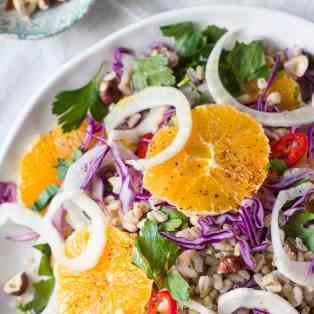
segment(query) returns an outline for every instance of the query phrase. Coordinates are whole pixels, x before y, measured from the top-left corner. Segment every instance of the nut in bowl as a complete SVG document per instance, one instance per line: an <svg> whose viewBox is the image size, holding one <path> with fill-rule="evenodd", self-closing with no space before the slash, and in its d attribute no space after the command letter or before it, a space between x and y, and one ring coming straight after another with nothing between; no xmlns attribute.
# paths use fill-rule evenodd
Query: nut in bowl
<svg viewBox="0 0 314 314"><path fill-rule="evenodd" d="M89 10L94 1L95 0L70 0L62 2L58 1L38 0L31 0L27 1L23 0L0 0L0 34L19 39L39 39L57 34L67 29L80 20Z"/></svg>

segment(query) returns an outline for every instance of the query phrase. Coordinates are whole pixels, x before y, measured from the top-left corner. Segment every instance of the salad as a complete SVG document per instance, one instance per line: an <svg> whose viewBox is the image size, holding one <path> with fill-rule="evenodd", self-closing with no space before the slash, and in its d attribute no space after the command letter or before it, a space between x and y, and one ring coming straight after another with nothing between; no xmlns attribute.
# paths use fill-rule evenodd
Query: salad
<svg viewBox="0 0 314 314"><path fill-rule="evenodd" d="M40 10L43 11L47 10L53 5L64 2L66 0L12 0L7 0L5 3L5 10L8 11L16 10L22 17L27 18L31 17L35 12Z"/></svg>
<svg viewBox="0 0 314 314"><path fill-rule="evenodd" d="M312 56L300 47L278 49L259 40L243 42L241 38L243 30L228 30L212 24L201 30L198 25L188 21L160 27L165 41L153 42L144 52L118 46L113 52L111 69L102 67L84 87L56 94L51 111L57 117L58 125L38 138L21 159L18 182L0 182L0 226L12 222L23 227L22 232L6 234L6 239L33 246L36 259L18 274L10 274L2 290L16 300L14 305L23 313L162 314L188 313L215 314L311 314L314 309L314 184L313 155L314 109L311 102L314 89L314 65Z"/></svg>

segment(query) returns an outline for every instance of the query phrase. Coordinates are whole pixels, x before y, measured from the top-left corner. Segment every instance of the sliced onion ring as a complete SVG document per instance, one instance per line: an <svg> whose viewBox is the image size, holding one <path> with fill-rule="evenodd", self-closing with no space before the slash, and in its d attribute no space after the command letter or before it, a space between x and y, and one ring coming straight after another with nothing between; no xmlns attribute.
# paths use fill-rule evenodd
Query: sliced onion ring
<svg viewBox="0 0 314 314"><path fill-rule="evenodd" d="M191 132L192 126L192 120L190 104L182 92L172 87L150 87L131 97L127 106L118 106L109 113L105 119L106 130L107 130L109 137L109 141L113 140L112 136L114 135L113 131L118 126L128 117L135 113L143 111L143 110L155 108L168 105L175 107L176 111L178 124L179 128L176 136L169 146L152 158L135 160L129 160L128 163L137 169L140 170L165 162L178 153L186 143Z"/></svg>
<svg viewBox="0 0 314 314"><path fill-rule="evenodd" d="M280 236L279 219L279 213L282 208L288 201L293 200L300 196L304 195L308 191L314 188L314 185L310 183L305 183L296 187L286 190L280 192L275 203L272 213L271 230L274 258L275 263L279 272L294 282L300 285L314 288L314 276L309 275L308 272L311 262L306 262L294 261L289 258L284 249L281 240Z"/></svg>
<svg viewBox="0 0 314 314"><path fill-rule="evenodd" d="M230 314L241 308L265 310L272 314L298 314L298 311L291 306L288 302L278 295L271 292L252 289L253 288L239 288L226 293L219 297L218 302L218 314Z"/></svg>
<svg viewBox="0 0 314 314"><path fill-rule="evenodd" d="M182 305L185 307L197 312L201 314L216 314L215 312L207 308L201 304L192 300L187 302L182 302Z"/></svg>
<svg viewBox="0 0 314 314"><path fill-rule="evenodd" d="M106 243L106 219L103 212L96 203L82 192L78 191L64 191L54 197L44 218L45 226L49 231L48 241L52 249L53 255L57 262L65 267L74 271L81 271L90 269L96 266L98 261L102 254ZM74 212L78 210L87 214L90 219L90 223L87 227L89 232L89 239L86 247L80 256L73 258L69 258L65 256L64 247L64 242L60 235L53 226L53 217L61 207L67 200L67 210L70 212ZM74 207L70 206L70 202L74 204Z"/></svg>
<svg viewBox="0 0 314 314"><path fill-rule="evenodd" d="M138 140L138 138L145 134L150 133L156 133L163 119L164 112L168 109L164 106L163 107L150 109L151 110L139 125L131 129L127 130L113 130L111 133L111 138L115 140L122 139L128 139L134 142L134 141Z"/></svg>
<svg viewBox="0 0 314 314"><path fill-rule="evenodd" d="M209 57L206 68L206 79L208 88L211 95L218 104L226 104L234 106L240 110L248 113L253 116L265 126L282 127L286 127L310 124L314 121L314 108L311 104L291 111L286 111L279 113L270 113L257 111L242 104L238 101L226 90L221 81L219 74L219 63L222 52L224 48L229 47L233 44L240 30L234 30L226 33L216 44Z"/></svg>

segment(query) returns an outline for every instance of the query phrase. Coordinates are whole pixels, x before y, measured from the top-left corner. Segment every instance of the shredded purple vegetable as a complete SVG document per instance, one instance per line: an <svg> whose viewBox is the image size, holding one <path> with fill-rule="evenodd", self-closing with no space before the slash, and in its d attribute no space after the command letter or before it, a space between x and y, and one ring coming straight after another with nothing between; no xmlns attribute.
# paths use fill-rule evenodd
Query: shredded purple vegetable
<svg viewBox="0 0 314 314"><path fill-rule="evenodd" d="M124 55L129 55L133 56L134 55L133 51L127 48L123 47L119 47L114 50L113 56L112 71L115 72L118 78L121 78L123 71L124 66L123 61Z"/></svg>
<svg viewBox="0 0 314 314"><path fill-rule="evenodd" d="M266 310L254 309L253 309L250 314L269 314Z"/></svg>
<svg viewBox="0 0 314 314"><path fill-rule="evenodd" d="M104 124L93 119L93 118L89 112L87 115L87 126L84 137L82 143L81 147L83 150L87 150L93 139L96 134L101 132L104 133L105 129L105 128Z"/></svg>
<svg viewBox="0 0 314 314"><path fill-rule="evenodd" d="M17 185L11 182L0 182L0 204L9 202L13 202L17 201Z"/></svg>
<svg viewBox="0 0 314 314"><path fill-rule="evenodd" d="M308 275L313 275L314 273L314 260L312 260L309 266L308 273Z"/></svg>
<svg viewBox="0 0 314 314"><path fill-rule="evenodd" d="M37 239L41 236L32 230L26 227L23 228L26 229L22 232L17 233L13 234L9 234L5 235L5 239L10 241L19 242L25 242L37 240Z"/></svg>
<svg viewBox="0 0 314 314"><path fill-rule="evenodd" d="M307 70L303 77L299 78L298 81L300 87L302 99L305 102L307 102L311 100L314 92L314 69L311 69Z"/></svg>
<svg viewBox="0 0 314 314"><path fill-rule="evenodd" d="M308 140L307 155L307 160L310 161L313 159L313 143L314 129L314 125L313 125L309 127L307 131Z"/></svg>

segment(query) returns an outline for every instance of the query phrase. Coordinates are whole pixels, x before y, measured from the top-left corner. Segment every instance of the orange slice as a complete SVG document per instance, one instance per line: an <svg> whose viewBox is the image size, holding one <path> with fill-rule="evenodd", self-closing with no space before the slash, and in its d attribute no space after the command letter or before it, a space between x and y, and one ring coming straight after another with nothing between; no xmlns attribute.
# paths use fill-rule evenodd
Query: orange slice
<svg viewBox="0 0 314 314"><path fill-rule="evenodd" d="M164 163L147 169L144 174L144 185L154 196L164 199L180 208L188 214L219 214L237 208L241 200L252 195L263 182L267 174L268 159L270 148L266 137L260 124L252 117L229 106L209 105L196 107L192 112L193 126L192 132L184 149L171 159ZM173 139L177 131L175 127L165 127L155 135L149 149L148 156L153 156L165 148Z"/></svg>
<svg viewBox="0 0 314 314"><path fill-rule="evenodd" d="M89 314L142 314L146 313L145 307L151 295L152 287L152 281L148 279L143 271L132 264L132 251L134 239L129 235L112 226L108 225L107 230L107 242L103 254L95 268L88 271L80 272L72 272L67 270L61 266L57 266L55 270L57 286L57 301L59 308L60 314L76 314L80 313ZM66 252L69 257L73 257L78 256L88 241L88 232L75 233L68 240L66 247Z"/></svg>
<svg viewBox="0 0 314 314"><path fill-rule="evenodd" d="M20 165L20 174L18 190L20 199L26 207L31 207L38 197L41 192L50 184L59 184L61 183L58 177L56 167L58 159L67 159L71 158L73 150L79 147L82 142L82 140L86 126L84 123L80 129L65 134L58 126L40 137L22 159Z"/></svg>
<svg viewBox="0 0 314 314"><path fill-rule="evenodd" d="M281 100L280 104L277 105L279 109L284 110L292 110L296 109L299 105L299 100L300 88L298 84L293 78L293 77L286 72L284 71L280 71L276 76L275 80L273 82L269 91L269 93L274 92L279 92L281 96Z"/></svg>

